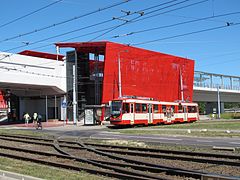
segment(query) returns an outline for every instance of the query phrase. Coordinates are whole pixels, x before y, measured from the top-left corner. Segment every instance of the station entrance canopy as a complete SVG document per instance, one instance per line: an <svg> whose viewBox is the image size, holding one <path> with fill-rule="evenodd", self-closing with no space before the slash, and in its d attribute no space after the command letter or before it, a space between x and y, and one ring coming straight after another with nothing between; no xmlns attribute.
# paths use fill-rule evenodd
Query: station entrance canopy
<svg viewBox="0 0 240 180"><path fill-rule="evenodd" d="M101 103L107 103L111 100L118 97L122 92L122 96L134 96L149 97L164 101L170 101L183 100L192 101L193 89L194 61L184 58L143 49L106 41L99 42L56 43L56 46L63 48L75 48L75 63L80 73L77 74L79 82L77 82L78 86L78 92L86 94L78 94L78 96L83 97L81 100L88 99L96 99L96 97L87 97L90 86L87 87L88 84L96 84L91 88L95 88L95 93L97 89L96 87L100 82L100 95ZM96 78L98 73L98 77L103 77L96 83ZM103 60L99 60L99 55L104 56ZM95 79L94 83L85 79L91 79ZM90 53L94 54L93 58L89 55ZM121 79L121 85L119 82L119 76ZM86 104L90 104L90 103L86 100ZM92 96L91 92L88 96Z"/></svg>

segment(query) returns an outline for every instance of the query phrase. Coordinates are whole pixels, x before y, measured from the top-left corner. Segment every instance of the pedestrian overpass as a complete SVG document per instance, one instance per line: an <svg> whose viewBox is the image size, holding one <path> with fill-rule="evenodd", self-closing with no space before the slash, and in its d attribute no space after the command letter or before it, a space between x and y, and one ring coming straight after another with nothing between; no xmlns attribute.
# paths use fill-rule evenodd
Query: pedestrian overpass
<svg viewBox="0 0 240 180"><path fill-rule="evenodd" d="M194 78L193 91L194 89L193 97L193 101L198 102L206 102L207 104L206 103L207 114L212 112L213 108L217 109L218 95L219 92L219 97L221 105L221 112L225 111L224 110L224 102L236 102L240 103L240 77L238 76L231 76L227 75L210 73L198 71L194 71Z"/></svg>

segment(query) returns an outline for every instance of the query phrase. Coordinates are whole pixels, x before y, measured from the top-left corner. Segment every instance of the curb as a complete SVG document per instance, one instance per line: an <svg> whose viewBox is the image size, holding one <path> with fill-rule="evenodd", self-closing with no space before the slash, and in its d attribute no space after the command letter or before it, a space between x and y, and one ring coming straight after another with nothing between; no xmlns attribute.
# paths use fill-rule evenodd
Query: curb
<svg viewBox="0 0 240 180"><path fill-rule="evenodd" d="M12 172L1 170L0 171L0 179L2 180L6 179L7 180L43 180L43 179L30 176L26 175L24 175Z"/></svg>

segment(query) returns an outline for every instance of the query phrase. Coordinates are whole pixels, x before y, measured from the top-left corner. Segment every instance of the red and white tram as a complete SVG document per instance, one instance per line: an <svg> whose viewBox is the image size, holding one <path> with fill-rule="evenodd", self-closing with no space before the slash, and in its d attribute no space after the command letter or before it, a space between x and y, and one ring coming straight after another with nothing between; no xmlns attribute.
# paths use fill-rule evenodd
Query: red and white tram
<svg viewBox="0 0 240 180"><path fill-rule="evenodd" d="M177 102L165 102L148 99L140 98L133 98L125 97L119 98L111 101L111 113L110 120L111 124L116 125L133 125L142 124L146 125L151 124L170 124L180 122L191 122L199 120L198 105L197 103Z"/></svg>

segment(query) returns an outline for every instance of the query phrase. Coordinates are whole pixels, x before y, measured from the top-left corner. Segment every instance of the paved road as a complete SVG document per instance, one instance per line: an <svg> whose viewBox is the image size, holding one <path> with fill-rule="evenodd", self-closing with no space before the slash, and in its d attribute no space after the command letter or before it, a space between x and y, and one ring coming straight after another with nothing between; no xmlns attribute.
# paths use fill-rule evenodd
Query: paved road
<svg viewBox="0 0 240 180"><path fill-rule="evenodd" d="M12 129L23 129L31 131L42 132L46 132L56 136L71 136L83 138L87 138L106 139L112 139L131 140L135 140L155 143L178 144L185 145L204 146L213 147L211 146L224 147L231 147L240 148L240 138L226 138L220 137L222 138L204 137L193 137L166 135L131 135L123 134L116 132L112 132L106 131L109 129L105 126L80 126L68 125L66 126L50 127L46 127L42 130L43 131L39 130L38 131L31 127L10 127Z"/></svg>
<svg viewBox="0 0 240 180"><path fill-rule="evenodd" d="M129 135L112 133L100 132L99 133L91 135L92 138L104 138L115 139L134 140L145 141L155 143L175 144L184 145L204 146L208 146L214 147L212 146L223 147L233 147L237 148L238 146L240 149L240 139L238 138L222 138L196 137L174 136L153 135Z"/></svg>

